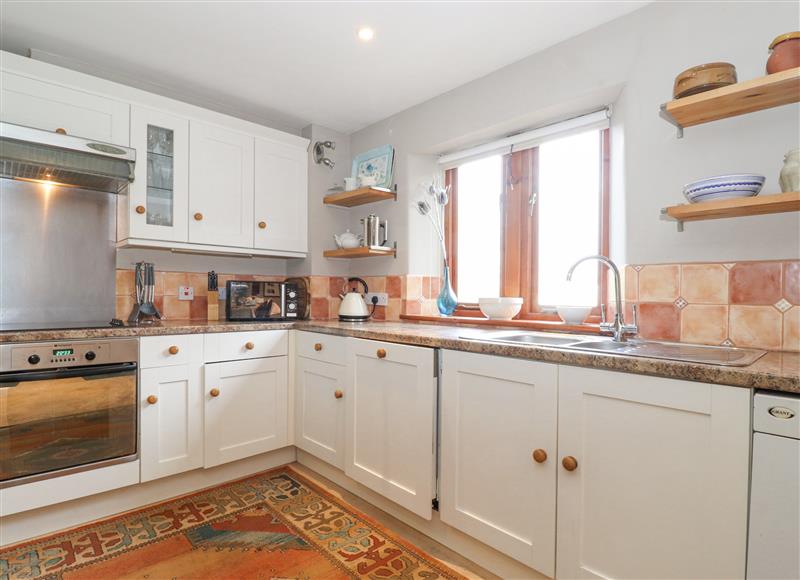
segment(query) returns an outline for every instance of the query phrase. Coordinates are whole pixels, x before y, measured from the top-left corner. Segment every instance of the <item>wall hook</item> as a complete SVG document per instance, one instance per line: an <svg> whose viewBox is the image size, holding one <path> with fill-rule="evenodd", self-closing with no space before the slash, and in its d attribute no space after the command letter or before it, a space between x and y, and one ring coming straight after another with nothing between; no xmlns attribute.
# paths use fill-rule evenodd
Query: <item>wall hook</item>
<svg viewBox="0 0 800 580"><path fill-rule="evenodd" d="M316 164L324 165L331 169L333 169L335 165L334 161L325 155L325 149L335 150L335 142L328 140L326 141L319 141L315 142L313 149L314 160Z"/></svg>

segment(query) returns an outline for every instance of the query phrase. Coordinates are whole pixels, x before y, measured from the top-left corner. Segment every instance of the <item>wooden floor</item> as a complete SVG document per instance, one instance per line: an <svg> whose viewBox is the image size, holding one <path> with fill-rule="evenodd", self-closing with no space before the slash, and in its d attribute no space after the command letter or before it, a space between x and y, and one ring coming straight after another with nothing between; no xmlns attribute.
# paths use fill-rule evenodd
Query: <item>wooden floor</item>
<svg viewBox="0 0 800 580"><path fill-rule="evenodd" d="M432 539L327 479L298 463L290 465L304 476L318 484L329 492L345 501L366 515L374 519L391 531L429 554L443 563L471 579L496 579L500 578Z"/></svg>

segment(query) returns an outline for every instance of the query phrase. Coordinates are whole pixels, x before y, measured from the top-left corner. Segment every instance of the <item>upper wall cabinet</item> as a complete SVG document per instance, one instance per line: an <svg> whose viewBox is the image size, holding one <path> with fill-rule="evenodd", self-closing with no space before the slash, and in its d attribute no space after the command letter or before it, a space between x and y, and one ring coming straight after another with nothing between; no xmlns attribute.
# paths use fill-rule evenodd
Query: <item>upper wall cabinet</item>
<svg viewBox="0 0 800 580"><path fill-rule="evenodd" d="M254 160L254 138L225 128L198 122L192 122L190 142L190 214L189 241L193 243L224 246L253 247Z"/></svg>
<svg viewBox="0 0 800 580"><path fill-rule="evenodd" d="M307 252L307 152L300 148L256 138L255 143L255 193L254 216L255 228L254 247L271 250L303 252Z"/></svg>
<svg viewBox="0 0 800 580"><path fill-rule="evenodd" d="M189 120L166 113L134 106L131 111L131 146L136 149L138 157L135 172L135 180L129 187L129 195L120 201L126 205L130 237L183 242L188 241L189 165Z"/></svg>
<svg viewBox="0 0 800 580"><path fill-rule="evenodd" d="M129 113L130 107L128 103L4 71L0 91L0 118L5 122L51 131L62 128L67 134L89 139L127 146L129 142Z"/></svg>

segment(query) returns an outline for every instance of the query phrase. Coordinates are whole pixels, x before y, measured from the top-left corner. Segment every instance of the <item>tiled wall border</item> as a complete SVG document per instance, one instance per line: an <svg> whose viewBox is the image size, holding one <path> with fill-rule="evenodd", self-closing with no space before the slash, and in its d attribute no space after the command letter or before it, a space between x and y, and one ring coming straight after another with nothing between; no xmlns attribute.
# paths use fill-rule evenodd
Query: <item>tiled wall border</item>
<svg viewBox="0 0 800 580"><path fill-rule="evenodd" d="M761 348L772 350L800 351L800 260L790 261L753 261L730 263L688 263L627 265L624 271L624 294L626 318L630 319L632 303L638 303L640 335L645 338L706 344ZM436 302L441 283L438 277L407 275L364 277L371 291L389 293L389 304L376 308L375 320L397 321L402 314L437 315ZM205 319L207 310L206 273L156 272L156 304L168 319ZM340 302L338 296L347 282L345 277L311 276L309 280L312 319L336 319ZM117 273L117 317L126 319L134 303L133 271L119 269ZM219 274L221 287L229 279L281 281L284 277L274 276ZM195 293L194 301L177 300L178 288L184 285L193 286Z"/></svg>
<svg viewBox="0 0 800 580"><path fill-rule="evenodd" d="M701 263L628 265L625 270L625 299L628 316L631 304L638 303L640 334L646 338L716 345L763 348L770 350L800 351L800 261L750 261L731 263Z"/></svg>

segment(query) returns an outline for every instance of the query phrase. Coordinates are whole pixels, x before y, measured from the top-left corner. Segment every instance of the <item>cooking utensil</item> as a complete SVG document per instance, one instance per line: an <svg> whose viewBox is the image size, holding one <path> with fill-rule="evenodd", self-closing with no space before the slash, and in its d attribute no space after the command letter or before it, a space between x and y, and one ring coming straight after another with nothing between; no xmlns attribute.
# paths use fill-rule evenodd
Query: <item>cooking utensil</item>
<svg viewBox="0 0 800 580"><path fill-rule="evenodd" d="M155 279L154 264L145 262L138 262L135 266L135 286L136 302L128 319L130 323L138 323L147 318L153 318L162 319L163 317L160 312L154 304L155 294Z"/></svg>

